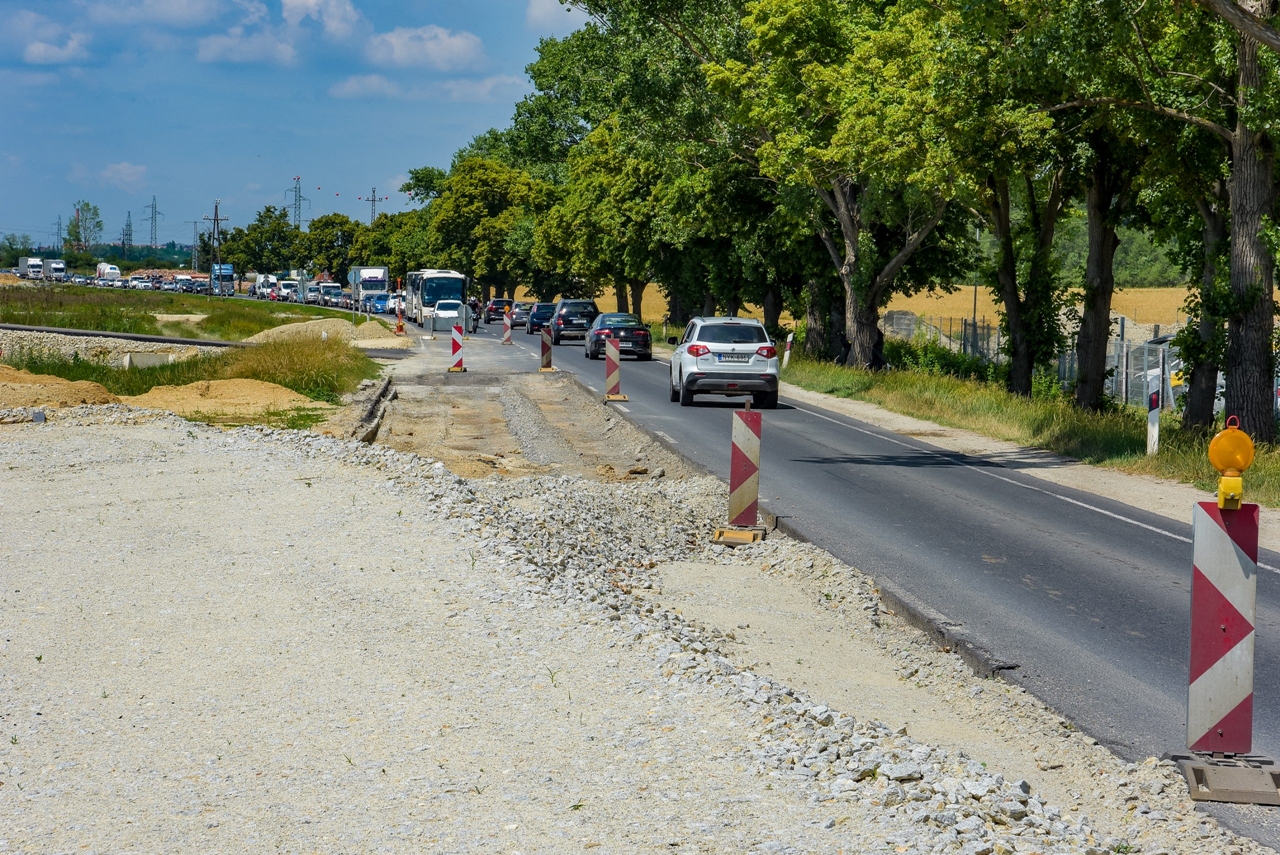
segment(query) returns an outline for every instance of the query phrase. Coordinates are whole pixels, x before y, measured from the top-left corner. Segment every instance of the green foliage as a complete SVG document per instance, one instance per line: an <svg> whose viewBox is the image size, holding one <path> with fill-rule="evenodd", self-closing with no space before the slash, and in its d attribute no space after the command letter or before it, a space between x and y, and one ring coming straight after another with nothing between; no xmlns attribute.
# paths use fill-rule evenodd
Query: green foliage
<svg viewBox="0 0 1280 855"><path fill-rule="evenodd" d="M267 205L247 227L235 227L224 239L221 251L223 262L232 264L239 275L243 275L249 272L270 273L286 272L294 267L303 254L303 239L299 229L291 222L288 210Z"/></svg>
<svg viewBox="0 0 1280 855"><path fill-rule="evenodd" d="M67 242L72 246L78 249L89 249L95 246L101 238L103 228L103 224L98 206L82 200L76 202L73 214L69 221L67 229Z"/></svg>
<svg viewBox="0 0 1280 855"><path fill-rule="evenodd" d="M9 233L0 238L0 267L12 268L17 266L19 257L33 255L33 242L30 235Z"/></svg>

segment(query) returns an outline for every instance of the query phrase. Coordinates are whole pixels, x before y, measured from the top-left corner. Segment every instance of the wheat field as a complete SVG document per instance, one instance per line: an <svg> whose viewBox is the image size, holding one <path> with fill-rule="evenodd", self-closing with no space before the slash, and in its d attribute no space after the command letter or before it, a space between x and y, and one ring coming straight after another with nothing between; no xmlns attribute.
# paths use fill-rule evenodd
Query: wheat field
<svg viewBox="0 0 1280 855"><path fill-rule="evenodd" d="M1149 288L1116 292L1113 298L1113 310L1138 325L1185 323L1186 315L1180 310L1186 297L1185 288ZM889 304L888 309L909 311L924 317L950 319L958 326L960 319L972 318L974 310L974 288L968 287L949 294L920 294L909 297L897 297ZM658 286L652 285L645 289L642 316L647 322L660 322L667 313L667 302ZM979 287L977 295L977 316L993 324L998 320L997 306L989 290ZM607 311L614 309L611 290L597 299L598 306ZM747 317L762 318L763 314L757 306L745 305L740 313ZM791 315L784 313L782 319L783 326L793 326ZM519 300L533 299L521 290L516 293Z"/></svg>

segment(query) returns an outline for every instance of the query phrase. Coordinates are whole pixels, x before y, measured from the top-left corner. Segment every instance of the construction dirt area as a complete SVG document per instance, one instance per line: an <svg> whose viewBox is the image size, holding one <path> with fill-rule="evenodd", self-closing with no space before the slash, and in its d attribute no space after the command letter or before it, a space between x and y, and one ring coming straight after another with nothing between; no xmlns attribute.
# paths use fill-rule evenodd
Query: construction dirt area
<svg viewBox="0 0 1280 855"><path fill-rule="evenodd" d="M439 459L457 476L475 478L495 474L514 477L539 474L562 474L607 481L625 481L689 475L689 467L655 440L614 413L567 375L514 374L502 377L480 375L442 376L438 374L396 381L396 399L390 403L375 442L394 449Z"/></svg>

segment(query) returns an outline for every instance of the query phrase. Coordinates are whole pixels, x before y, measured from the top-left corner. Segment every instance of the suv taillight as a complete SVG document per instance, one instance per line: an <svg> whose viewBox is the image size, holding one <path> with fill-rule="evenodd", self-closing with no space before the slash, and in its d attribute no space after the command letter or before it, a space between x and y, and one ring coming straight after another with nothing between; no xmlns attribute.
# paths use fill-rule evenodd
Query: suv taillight
<svg viewBox="0 0 1280 855"><path fill-rule="evenodd" d="M563 326L564 322L563 318L559 317L558 316L555 320L555 325L559 326Z"/></svg>
<svg viewBox="0 0 1280 855"><path fill-rule="evenodd" d="M766 345L757 349L756 354L767 359L772 359L777 357L777 351L775 347L771 345Z"/></svg>
<svg viewBox="0 0 1280 855"><path fill-rule="evenodd" d="M699 344L694 344L689 346L687 352L690 356L697 357L708 355L711 351L707 346Z"/></svg>

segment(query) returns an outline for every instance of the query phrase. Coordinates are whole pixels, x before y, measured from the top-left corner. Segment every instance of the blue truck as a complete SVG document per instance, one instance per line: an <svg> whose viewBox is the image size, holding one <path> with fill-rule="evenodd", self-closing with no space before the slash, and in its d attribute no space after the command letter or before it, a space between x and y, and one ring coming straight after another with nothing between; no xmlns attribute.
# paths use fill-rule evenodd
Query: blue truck
<svg viewBox="0 0 1280 855"><path fill-rule="evenodd" d="M233 296L235 292L235 281L233 264L213 264L211 269L209 293L214 296Z"/></svg>

